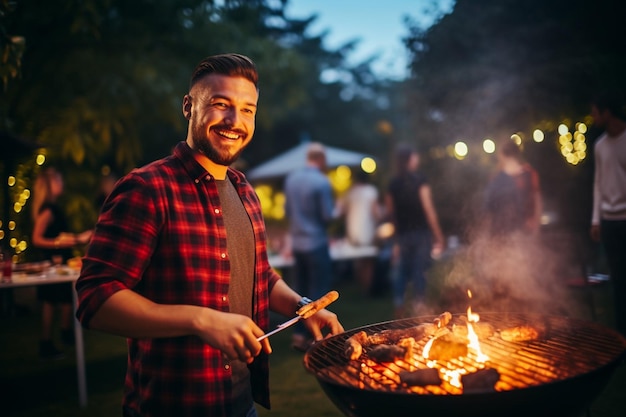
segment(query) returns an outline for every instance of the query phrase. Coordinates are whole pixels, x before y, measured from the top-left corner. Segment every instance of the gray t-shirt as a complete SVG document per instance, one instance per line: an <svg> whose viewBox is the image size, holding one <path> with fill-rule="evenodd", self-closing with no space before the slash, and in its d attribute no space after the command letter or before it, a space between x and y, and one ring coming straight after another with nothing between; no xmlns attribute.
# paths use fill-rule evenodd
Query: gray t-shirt
<svg viewBox="0 0 626 417"><path fill-rule="evenodd" d="M254 238L252 224L236 190L229 179L216 181L221 204L227 239L227 247L230 265L230 283L228 292L230 312L252 317L255 253ZM244 415L253 405L250 382L250 376L247 364L241 361L235 360L231 362L233 389L233 394L235 409L232 415Z"/></svg>

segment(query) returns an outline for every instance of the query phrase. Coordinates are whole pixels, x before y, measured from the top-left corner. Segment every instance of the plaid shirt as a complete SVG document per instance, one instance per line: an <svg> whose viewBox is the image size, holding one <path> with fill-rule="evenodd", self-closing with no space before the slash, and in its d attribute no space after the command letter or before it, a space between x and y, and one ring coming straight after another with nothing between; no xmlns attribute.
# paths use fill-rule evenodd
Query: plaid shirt
<svg viewBox="0 0 626 417"><path fill-rule="evenodd" d="M229 311L228 291L230 275L225 229L215 181L194 158L192 151L184 141L175 147L172 155L131 172L120 181L105 203L83 263L81 274L76 284L79 297L77 316L85 327L106 299L119 290L130 289L157 303L198 305L225 312ZM125 384L124 408L143 416L229 416L231 407L231 374L229 362L220 351L206 344L194 336L172 338L144 339L128 339L128 366ZM252 222L256 252L253 319L265 331L269 326L269 291L280 277L271 269L267 259L265 226L259 201L253 189L240 172L229 168L228 175L234 185ZM268 358L263 352L250 367L255 401L269 409Z"/></svg>

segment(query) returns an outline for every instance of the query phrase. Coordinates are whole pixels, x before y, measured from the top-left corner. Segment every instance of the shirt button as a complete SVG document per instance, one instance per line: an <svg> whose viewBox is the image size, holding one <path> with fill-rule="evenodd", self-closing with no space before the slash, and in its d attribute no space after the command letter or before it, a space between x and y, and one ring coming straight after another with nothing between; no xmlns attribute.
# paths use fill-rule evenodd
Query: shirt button
<svg viewBox="0 0 626 417"><path fill-rule="evenodd" d="M225 259L226 257L226 253L223 253L220 255L222 259Z"/></svg>
<svg viewBox="0 0 626 417"><path fill-rule="evenodd" d="M200 182L198 181L200 180L196 179L193 181L197 184Z"/></svg>
<svg viewBox="0 0 626 417"><path fill-rule="evenodd" d="M219 214L220 210L216 208L215 210L214 208L214 213L217 214Z"/></svg>
<svg viewBox="0 0 626 417"><path fill-rule="evenodd" d="M222 299L223 302L226 302L227 298L226 296L223 296Z"/></svg>
<svg viewBox="0 0 626 417"><path fill-rule="evenodd" d="M228 364L227 363L224 367L225 370L229 370L230 369L230 365Z"/></svg>

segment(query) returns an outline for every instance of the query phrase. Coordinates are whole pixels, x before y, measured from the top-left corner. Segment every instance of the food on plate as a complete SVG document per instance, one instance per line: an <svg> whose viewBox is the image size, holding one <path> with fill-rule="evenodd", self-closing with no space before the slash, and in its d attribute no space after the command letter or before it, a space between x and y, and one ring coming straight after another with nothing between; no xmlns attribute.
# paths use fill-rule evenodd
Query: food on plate
<svg viewBox="0 0 626 417"><path fill-rule="evenodd" d="M68 267L72 269L79 270L81 269L82 265L82 258L80 257L75 257L68 259L67 264Z"/></svg>

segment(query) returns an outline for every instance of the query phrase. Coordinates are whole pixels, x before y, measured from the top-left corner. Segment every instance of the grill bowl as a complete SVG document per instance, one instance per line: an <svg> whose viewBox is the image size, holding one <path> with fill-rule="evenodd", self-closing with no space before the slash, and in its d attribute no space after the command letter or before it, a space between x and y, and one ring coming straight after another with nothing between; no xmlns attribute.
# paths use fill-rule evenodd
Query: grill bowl
<svg viewBox="0 0 626 417"><path fill-rule="evenodd" d="M528 361L517 359L494 361L487 367L508 367L509 371L500 372L510 379L524 379L525 384L506 390L457 394L443 393L431 393L419 394L400 387L387 388L383 386L359 385L358 380L347 376L341 370L348 370L357 375L361 360L351 361L343 354L345 339L362 330L370 335L387 329L400 329L431 322L437 316L426 316L374 324L351 330L316 343L304 356L304 367L313 374L328 397L347 416L438 416L480 417L501 416L580 416L603 390L617 366L624 360L626 352L626 339L613 330L594 323L570 318L508 313L481 313L481 321L490 323L498 330L523 324L543 323L548 330L545 337L538 341L518 343L502 341L497 335L481 342L482 350L491 357L494 353L506 358L532 358ZM546 369L550 370L550 377L546 379ZM453 321L459 319L461 315L454 315Z"/></svg>

